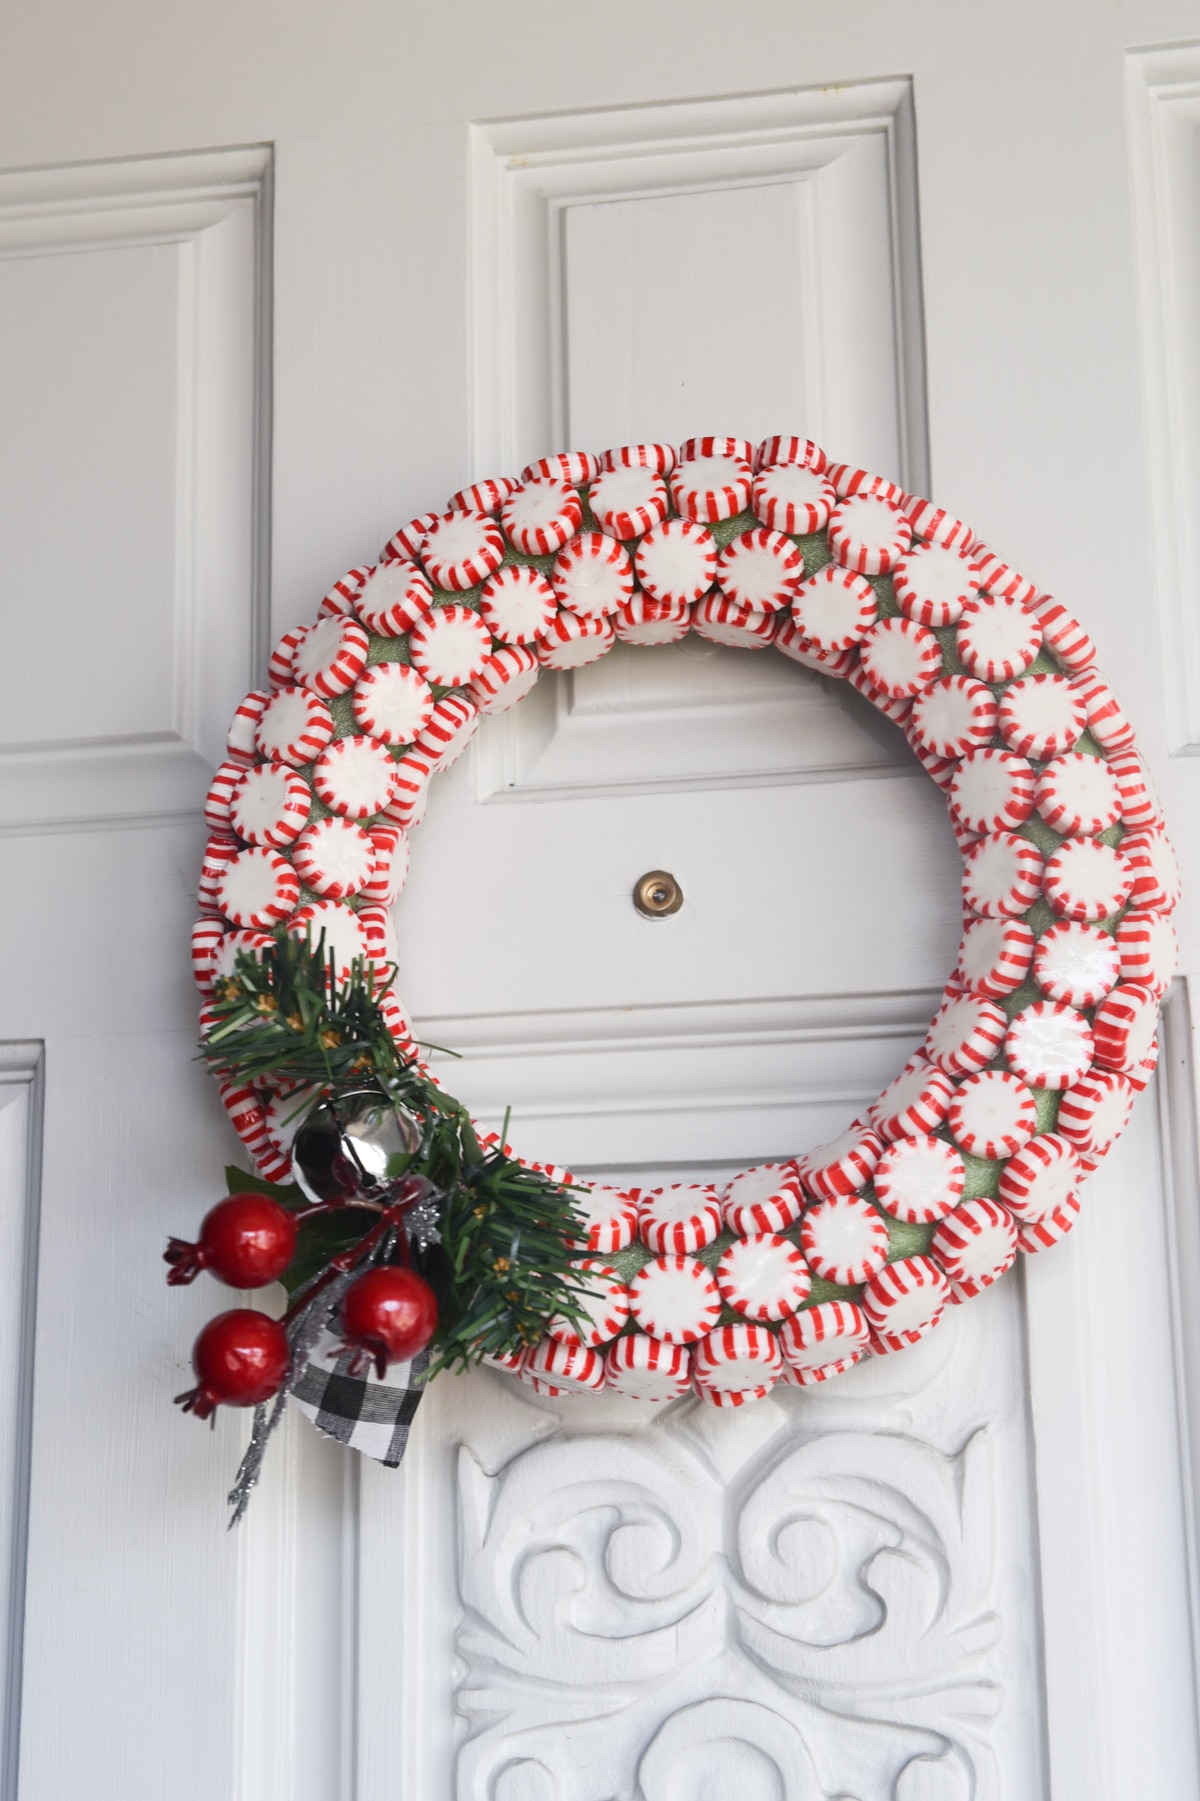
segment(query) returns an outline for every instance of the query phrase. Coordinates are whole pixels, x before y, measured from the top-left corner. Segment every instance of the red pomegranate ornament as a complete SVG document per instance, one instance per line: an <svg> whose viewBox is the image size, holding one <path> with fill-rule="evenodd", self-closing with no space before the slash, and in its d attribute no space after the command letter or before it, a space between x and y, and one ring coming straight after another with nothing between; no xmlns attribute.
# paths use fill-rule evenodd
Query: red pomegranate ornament
<svg viewBox="0 0 1200 1801"><path fill-rule="evenodd" d="M389 1363L407 1361L426 1347L437 1328L437 1302L430 1285L410 1269L383 1265L369 1270L355 1280L343 1296L340 1311L345 1350L353 1354L348 1374L359 1376L372 1361L381 1379Z"/></svg>
<svg viewBox="0 0 1200 1801"><path fill-rule="evenodd" d="M280 1278L294 1255L298 1222L294 1215L268 1196L246 1192L233 1194L213 1207L204 1218L197 1243L171 1238L163 1258L172 1266L167 1277L168 1285L190 1284L203 1269L210 1269L221 1281L234 1288L247 1289L262 1287Z"/></svg>
<svg viewBox="0 0 1200 1801"><path fill-rule="evenodd" d="M174 1398L185 1412L192 1412L200 1419L208 1418L218 1405L254 1406L276 1395L287 1376L290 1364L290 1349L283 1324L253 1309L233 1309L218 1315L205 1326L194 1344L192 1360L198 1386Z"/></svg>

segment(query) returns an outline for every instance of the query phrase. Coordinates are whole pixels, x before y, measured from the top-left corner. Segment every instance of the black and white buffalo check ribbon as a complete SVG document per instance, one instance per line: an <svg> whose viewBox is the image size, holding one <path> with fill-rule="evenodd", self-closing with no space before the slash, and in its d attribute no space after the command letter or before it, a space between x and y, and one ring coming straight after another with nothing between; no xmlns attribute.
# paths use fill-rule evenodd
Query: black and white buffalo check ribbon
<svg viewBox="0 0 1200 1801"><path fill-rule="evenodd" d="M338 1354L338 1341L327 1332L314 1350L291 1390L291 1401L322 1431L342 1444L390 1467L398 1467L405 1453L410 1429L423 1393L423 1383L430 1355L424 1350L409 1362L391 1365L383 1382L370 1373L364 1378L346 1374L351 1354Z"/></svg>

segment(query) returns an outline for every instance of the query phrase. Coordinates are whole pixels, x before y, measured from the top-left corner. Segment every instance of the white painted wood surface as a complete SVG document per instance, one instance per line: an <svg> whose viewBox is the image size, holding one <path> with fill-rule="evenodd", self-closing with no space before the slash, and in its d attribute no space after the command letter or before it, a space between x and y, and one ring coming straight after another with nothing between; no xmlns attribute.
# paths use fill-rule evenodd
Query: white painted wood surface
<svg viewBox="0 0 1200 1801"><path fill-rule="evenodd" d="M1193 1052L1185 988L1171 1003L1163 1080L1100 1175L1072 1240L940 1330L921 1352L729 1420L608 1403L542 1404L491 1374L437 1385L402 1476L355 1466L304 1428L290 1429L241 1536L222 1534L223 1497L245 1422L202 1434L169 1408L214 1289L167 1293L154 1274L164 1234L195 1223L233 1146L192 1056L194 1005L186 963L205 765L272 632L310 615L329 581L451 490L564 442L799 428L933 493L1083 616L1156 769L1193 896L1200 893L1191 517L1200 400L1193 377L1196 14L1180 0L962 11L942 0L799 15L773 0L738 22L709 0L614 5L337 12L300 0L285 23L241 8L16 3L0 19L0 337L5 938L0 1125L6 1396L0 1439L0 1583L9 1704L3 1799L387 1801L710 1801L717 1795L884 1798L1196 1796L1197 1238ZM938 798L865 711L797 669L693 645L673 656L622 654L554 684L487 734L436 795L399 919L409 998L434 1038L464 1051L454 1084L489 1115L515 1104L518 1141L596 1172L717 1171L818 1140L875 1092L917 1037L954 952L957 862ZM672 922L638 920L628 889L652 865L677 870L688 901ZM1200 974L1200 904L1181 910L1185 977Z"/></svg>

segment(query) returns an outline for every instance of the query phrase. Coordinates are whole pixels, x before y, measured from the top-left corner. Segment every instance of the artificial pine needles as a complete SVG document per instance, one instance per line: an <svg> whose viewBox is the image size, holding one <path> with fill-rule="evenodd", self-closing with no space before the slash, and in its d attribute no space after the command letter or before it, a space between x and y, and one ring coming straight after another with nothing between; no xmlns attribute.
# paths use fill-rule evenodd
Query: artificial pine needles
<svg viewBox="0 0 1200 1801"><path fill-rule="evenodd" d="M413 1252L418 1267L438 1295L439 1319L430 1371L471 1365L487 1354L520 1350L537 1342L552 1317L580 1318L572 1239L585 1238L568 1190L508 1155L499 1144L483 1146L463 1105L439 1089L391 1037L380 1004L391 982L377 986L374 970L357 961L343 981L323 948L280 931L270 949L238 956L235 974L217 984L201 1055L218 1077L271 1090L311 1086L334 1095L376 1084L418 1127L419 1142L405 1173L425 1176L434 1186L441 1242ZM303 1224L294 1260L284 1279L291 1291L310 1280L330 1258L370 1231L373 1216L351 1205ZM256 1181L254 1185L293 1207L304 1204L299 1190Z"/></svg>

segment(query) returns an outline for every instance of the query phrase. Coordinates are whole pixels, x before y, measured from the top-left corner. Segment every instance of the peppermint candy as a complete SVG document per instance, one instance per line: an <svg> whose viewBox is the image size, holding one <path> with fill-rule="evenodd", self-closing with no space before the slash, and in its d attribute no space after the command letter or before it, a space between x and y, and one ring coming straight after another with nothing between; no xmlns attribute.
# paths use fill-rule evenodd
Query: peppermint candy
<svg viewBox="0 0 1200 1801"><path fill-rule="evenodd" d="M775 1234L761 1233L740 1238L726 1248L717 1267L716 1277L721 1299L735 1311L750 1320L777 1320L796 1312L806 1301L811 1288L811 1275L800 1252L789 1240Z"/></svg>
<svg viewBox="0 0 1200 1801"><path fill-rule="evenodd" d="M642 1331L667 1343L691 1344L706 1335L717 1322L721 1308L721 1294L711 1271L694 1257L678 1254L657 1257L637 1271L629 1286L629 1305L633 1317Z"/></svg>
<svg viewBox="0 0 1200 1801"><path fill-rule="evenodd" d="M640 1236L649 1250L655 1254L693 1252L713 1242L721 1231L720 1203L715 1191L710 1187L682 1184L639 1193L638 1199Z"/></svg>
<svg viewBox="0 0 1200 1801"><path fill-rule="evenodd" d="M859 1195L847 1195L813 1205L805 1214L801 1229L801 1241L804 1254L813 1273L825 1280L843 1286L852 1286L863 1282L886 1263L889 1243L887 1228L877 1210Z"/></svg>

